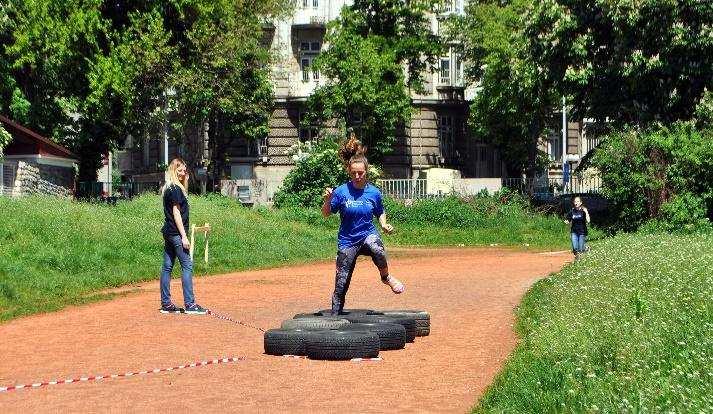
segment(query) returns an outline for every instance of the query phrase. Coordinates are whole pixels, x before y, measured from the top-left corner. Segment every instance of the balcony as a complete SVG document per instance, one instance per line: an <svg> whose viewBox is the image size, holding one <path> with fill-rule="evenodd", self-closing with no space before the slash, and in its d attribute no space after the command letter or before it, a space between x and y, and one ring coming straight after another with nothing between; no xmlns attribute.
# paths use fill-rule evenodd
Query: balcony
<svg viewBox="0 0 713 414"><path fill-rule="evenodd" d="M305 9L300 9L296 10L293 16L292 26L293 30L306 29L326 29L327 17L318 10L316 9L307 8Z"/></svg>

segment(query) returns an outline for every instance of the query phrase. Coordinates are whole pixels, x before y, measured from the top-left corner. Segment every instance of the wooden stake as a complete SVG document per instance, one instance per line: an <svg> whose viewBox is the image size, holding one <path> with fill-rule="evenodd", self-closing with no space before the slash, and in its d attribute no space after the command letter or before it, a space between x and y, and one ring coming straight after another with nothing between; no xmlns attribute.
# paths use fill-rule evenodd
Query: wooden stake
<svg viewBox="0 0 713 414"><path fill-rule="evenodd" d="M209 247L208 240L208 236L211 230L209 223L206 223L202 226L195 226L195 224L191 225L191 229L190 248L189 250L191 259L193 259L194 248L195 238L195 232L203 232L205 238L204 259L205 263L208 263L208 251Z"/></svg>

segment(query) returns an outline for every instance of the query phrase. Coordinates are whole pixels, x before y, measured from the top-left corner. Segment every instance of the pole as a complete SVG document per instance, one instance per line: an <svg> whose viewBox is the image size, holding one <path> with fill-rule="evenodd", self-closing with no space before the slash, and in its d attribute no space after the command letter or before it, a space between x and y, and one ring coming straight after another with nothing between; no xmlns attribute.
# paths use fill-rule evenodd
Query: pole
<svg viewBox="0 0 713 414"><path fill-rule="evenodd" d="M563 182L563 191L567 185L567 178L565 174L565 165L567 161L566 153L567 143L567 122L566 103L564 95L562 98L562 160Z"/></svg>
<svg viewBox="0 0 713 414"><path fill-rule="evenodd" d="M168 94L165 92L164 111L163 134L163 158L165 167L167 168L169 163L168 158L168 123L167 119L168 115Z"/></svg>
<svg viewBox="0 0 713 414"><path fill-rule="evenodd" d="M566 157L567 135L567 118L565 101L565 97L562 97L562 166L566 161Z"/></svg>

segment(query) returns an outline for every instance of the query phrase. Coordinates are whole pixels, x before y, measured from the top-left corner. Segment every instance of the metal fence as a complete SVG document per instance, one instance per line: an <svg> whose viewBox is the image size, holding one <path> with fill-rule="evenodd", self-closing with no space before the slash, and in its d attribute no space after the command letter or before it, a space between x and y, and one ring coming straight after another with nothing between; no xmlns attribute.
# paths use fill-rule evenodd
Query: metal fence
<svg viewBox="0 0 713 414"><path fill-rule="evenodd" d="M418 199L438 197L444 195L432 194L427 194L427 179L383 179L377 181L377 185L381 190L382 194L397 199Z"/></svg>
<svg viewBox="0 0 713 414"><path fill-rule="evenodd" d="M600 193L602 186L601 178L597 176L589 177L571 176L567 182L562 179L552 178L504 178L501 186L518 191L536 198L551 198L563 195L574 194L596 194Z"/></svg>
<svg viewBox="0 0 713 414"><path fill-rule="evenodd" d="M143 193L150 192L156 194L159 192L162 183L158 182L128 182L117 184L106 182L78 182L75 192L75 198L86 200L97 200L101 201L114 202L119 199L130 199Z"/></svg>

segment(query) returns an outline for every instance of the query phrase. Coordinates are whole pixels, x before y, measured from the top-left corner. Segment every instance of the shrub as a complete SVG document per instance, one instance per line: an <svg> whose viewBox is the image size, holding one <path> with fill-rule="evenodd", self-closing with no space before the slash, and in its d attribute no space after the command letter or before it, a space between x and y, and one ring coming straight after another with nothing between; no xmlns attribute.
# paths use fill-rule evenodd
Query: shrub
<svg viewBox="0 0 713 414"><path fill-rule="evenodd" d="M285 207L298 206L318 209L322 203L322 194L325 187L335 187L350 179L338 155L338 145L336 141L331 139L324 139L313 145L309 143L296 146L293 158L296 163L295 168L287 175L280 190L274 196L275 206L281 208Z"/></svg>
<svg viewBox="0 0 713 414"><path fill-rule="evenodd" d="M292 151L296 166L286 177L280 190L276 193L274 198L275 206L279 208L292 207L302 207L319 209L322 204L322 194L326 187L336 187L346 182L350 179L338 154L339 145L336 139L328 137L315 143L310 142L293 146ZM382 175L378 166L370 164L368 173L370 181L375 182Z"/></svg>
<svg viewBox="0 0 713 414"><path fill-rule="evenodd" d="M713 212L713 134L709 131L697 130L692 123L677 122L671 126L656 126L645 130L631 129L615 132L606 137L594 157L592 162L602 173L604 195L610 200L613 211L618 221L616 227L625 230L634 230L649 219L671 221L671 226L699 224L701 218Z"/></svg>

